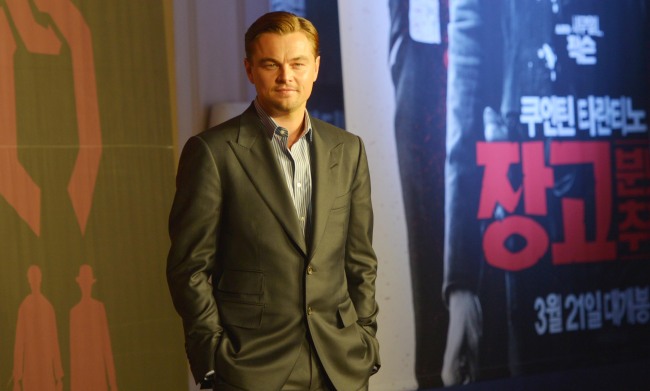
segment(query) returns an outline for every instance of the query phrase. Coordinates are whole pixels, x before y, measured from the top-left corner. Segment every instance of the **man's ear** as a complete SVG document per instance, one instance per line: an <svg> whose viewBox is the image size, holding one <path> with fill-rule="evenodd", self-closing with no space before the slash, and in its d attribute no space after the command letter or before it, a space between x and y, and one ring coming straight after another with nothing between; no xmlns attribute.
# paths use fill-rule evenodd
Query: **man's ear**
<svg viewBox="0 0 650 391"><path fill-rule="evenodd" d="M315 67L314 65L315 70L314 77L313 81L315 82L317 79L319 71L320 63L321 56L317 56L315 59Z"/></svg>
<svg viewBox="0 0 650 391"><path fill-rule="evenodd" d="M247 77L250 82L250 83L254 84L254 82L252 72L252 65L248 58L244 58L244 66L246 71Z"/></svg>

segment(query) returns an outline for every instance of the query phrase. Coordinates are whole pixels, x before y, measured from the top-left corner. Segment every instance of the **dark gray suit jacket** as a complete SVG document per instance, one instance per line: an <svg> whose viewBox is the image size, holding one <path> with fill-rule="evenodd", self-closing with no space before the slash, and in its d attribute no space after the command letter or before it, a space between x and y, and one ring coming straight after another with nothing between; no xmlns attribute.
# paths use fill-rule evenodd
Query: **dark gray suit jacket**
<svg viewBox="0 0 650 391"><path fill-rule="evenodd" d="M213 368L218 378L231 386L249 390L278 390L288 377L307 331L311 334L318 355L332 383L338 390L356 390L364 386L373 370L379 367L378 343L375 337L377 309L375 290L377 261L371 245L373 220L368 165L362 141L357 136L313 118L312 170L313 196L311 233L305 241L284 177L252 104L242 115L191 138L184 147L179 164L176 193L169 221L171 244L167 267L168 283L175 307L183 320L187 353L195 379L199 380Z"/></svg>

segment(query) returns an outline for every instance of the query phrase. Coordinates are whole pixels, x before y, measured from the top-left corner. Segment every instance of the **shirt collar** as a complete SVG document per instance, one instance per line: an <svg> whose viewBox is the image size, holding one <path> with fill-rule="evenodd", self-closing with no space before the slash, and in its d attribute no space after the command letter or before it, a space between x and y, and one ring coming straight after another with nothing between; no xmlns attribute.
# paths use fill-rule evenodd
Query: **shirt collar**
<svg viewBox="0 0 650 391"><path fill-rule="evenodd" d="M272 138L275 133L279 132L280 129L284 129L275 122L272 117L267 114L261 106L256 98L254 101L254 106L256 110L257 114L261 121L265 131L268 137ZM305 112L305 116L304 127L302 133L300 137L306 137L309 142L311 142L313 137L312 133L312 129L310 117L306 109Z"/></svg>

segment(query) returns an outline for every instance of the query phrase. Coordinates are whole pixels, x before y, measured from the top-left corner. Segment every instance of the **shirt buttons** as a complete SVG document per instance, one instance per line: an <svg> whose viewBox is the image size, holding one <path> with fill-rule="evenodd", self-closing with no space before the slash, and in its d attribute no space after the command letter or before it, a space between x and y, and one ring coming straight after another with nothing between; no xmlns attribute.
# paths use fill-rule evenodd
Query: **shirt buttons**
<svg viewBox="0 0 650 391"><path fill-rule="evenodd" d="M313 268L310 266L308 266L307 269L307 274L309 275L313 274Z"/></svg>
<svg viewBox="0 0 650 391"><path fill-rule="evenodd" d="M312 310L311 306L308 306L307 309L307 315L310 315L308 316L312 315Z"/></svg>

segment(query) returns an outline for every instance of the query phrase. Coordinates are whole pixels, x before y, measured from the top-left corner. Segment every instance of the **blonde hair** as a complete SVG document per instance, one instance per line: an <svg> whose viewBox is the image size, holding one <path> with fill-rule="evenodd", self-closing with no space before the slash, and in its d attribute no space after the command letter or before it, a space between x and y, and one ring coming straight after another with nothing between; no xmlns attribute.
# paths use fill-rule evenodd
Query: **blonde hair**
<svg viewBox="0 0 650 391"><path fill-rule="evenodd" d="M309 20L288 12L281 11L265 13L253 23L248 29L245 35L245 48L246 58L250 60L252 59L253 44L258 37L264 33L273 33L281 35L297 32L303 32L312 45L314 57L320 56L319 37L317 30Z"/></svg>

